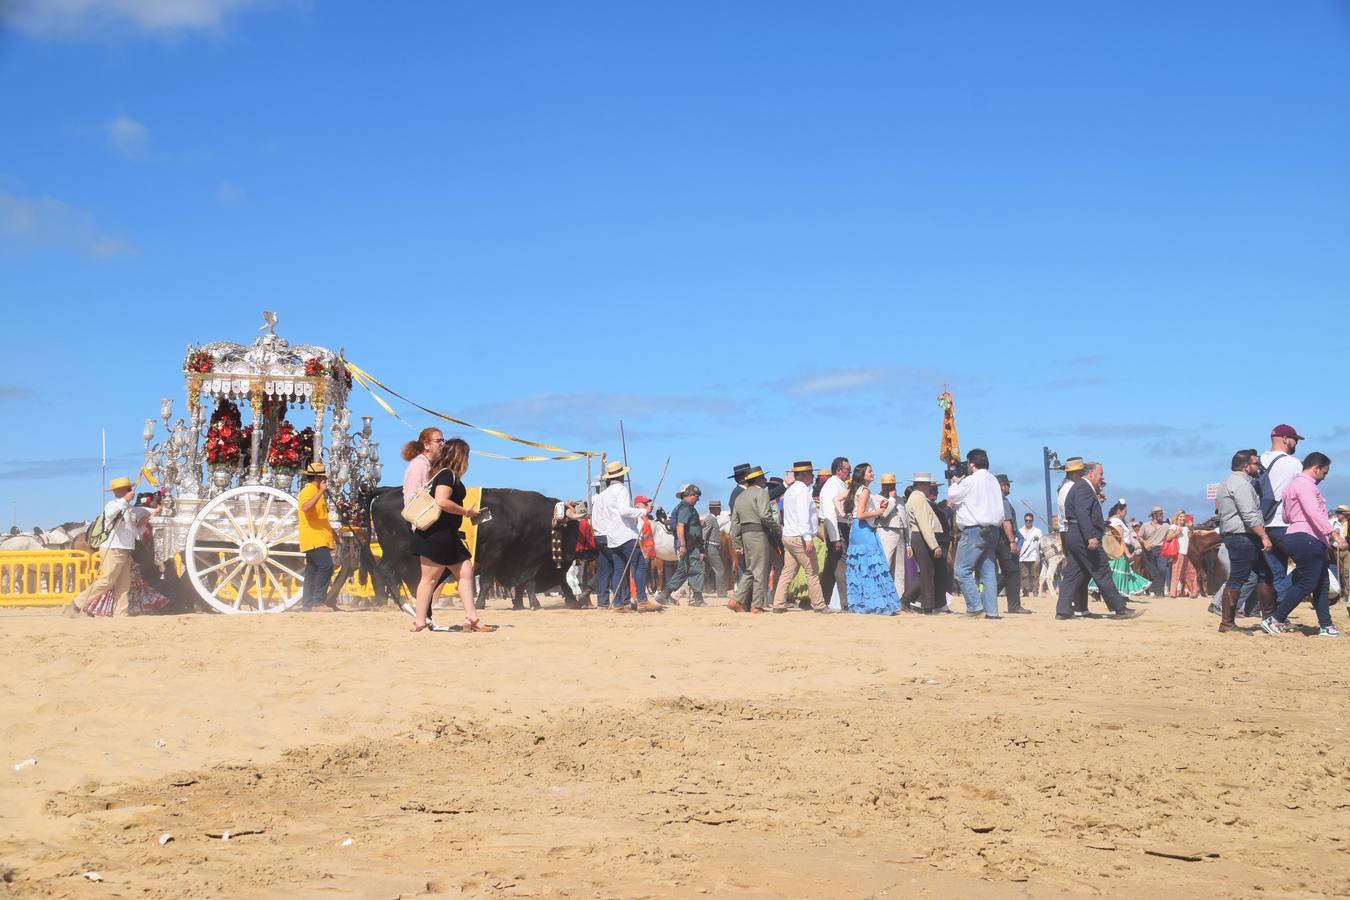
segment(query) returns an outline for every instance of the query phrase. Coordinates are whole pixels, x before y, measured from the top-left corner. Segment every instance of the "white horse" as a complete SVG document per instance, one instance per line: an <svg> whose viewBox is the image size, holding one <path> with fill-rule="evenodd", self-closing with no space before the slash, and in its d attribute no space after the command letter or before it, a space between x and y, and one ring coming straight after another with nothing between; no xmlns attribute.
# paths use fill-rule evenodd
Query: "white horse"
<svg viewBox="0 0 1350 900"><path fill-rule="evenodd" d="M1041 543L1041 562L1040 581L1038 588L1040 593L1052 593L1055 588L1055 577L1062 565L1065 558L1062 548L1062 544L1058 531L1044 537Z"/></svg>

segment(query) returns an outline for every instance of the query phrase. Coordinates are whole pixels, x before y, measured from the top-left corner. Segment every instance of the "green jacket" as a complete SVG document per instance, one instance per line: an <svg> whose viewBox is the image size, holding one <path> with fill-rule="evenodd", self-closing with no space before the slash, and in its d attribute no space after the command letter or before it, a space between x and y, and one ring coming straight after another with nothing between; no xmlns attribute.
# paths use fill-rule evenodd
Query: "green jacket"
<svg viewBox="0 0 1350 900"><path fill-rule="evenodd" d="M781 529L777 522L767 489L761 486L753 486L744 490L737 498L732 510L729 532L734 544L738 550L742 550L742 538L744 534L761 533L767 540L771 535L779 533Z"/></svg>

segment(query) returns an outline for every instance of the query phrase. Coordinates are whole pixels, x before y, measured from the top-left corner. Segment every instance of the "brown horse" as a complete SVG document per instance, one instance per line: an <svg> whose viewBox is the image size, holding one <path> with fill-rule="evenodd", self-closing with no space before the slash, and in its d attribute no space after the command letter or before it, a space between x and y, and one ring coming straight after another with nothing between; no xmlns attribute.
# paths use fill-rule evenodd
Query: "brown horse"
<svg viewBox="0 0 1350 900"><path fill-rule="evenodd" d="M1212 594L1218 587L1221 574L1217 561L1218 549L1222 542L1221 534L1216 530L1198 530L1193 528L1190 534L1187 557L1195 569L1197 576L1197 585L1201 596Z"/></svg>

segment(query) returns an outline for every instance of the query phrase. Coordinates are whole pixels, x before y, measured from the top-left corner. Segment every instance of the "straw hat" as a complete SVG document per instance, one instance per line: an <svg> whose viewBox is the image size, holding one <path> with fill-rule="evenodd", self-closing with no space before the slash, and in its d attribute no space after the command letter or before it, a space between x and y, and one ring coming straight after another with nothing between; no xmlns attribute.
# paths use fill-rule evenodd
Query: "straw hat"
<svg viewBox="0 0 1350 900"><path fill-rule="evenodd" d="M321 463L310 463L304 470L305 476L314 477L326 476L326 467Z"/></svg>
<svg viewBox="0 0 1350 900"><path fill-rule="evenodd" d="M912 483L917 485L920 484L936 484L930 472L914 472L912 479Z"/></svg>
<svg viewBox="0 0 1350 900"><path fill-rule="evenodd" d="M109 490L114 492L123 489L129 489L133 487L133 483L129 478L123 477L116 477L109 482Z"/></svg>
<svg viewBox="0 0 1350 900"><path fill-rule="evenodd" d="M1071 457L1066 460L1063 470L1067 473L1078 471L1082 471L1085 467L1084 460L1080 457Z"/></svg>
<svg viewBox="0 0 1350 900"><path fill-rule="evenodd" d="M1344 513L1345 514L1350 515L1350 505L1342 504L1338 504L1335 508L1334 512L1338 514Z"/></svg>
<svg viewBox="0 0 1350 900"><path fill-rule="evenodd" d="M753 466L744 474L743 479L745 481L749 481L757 478L764 477L764 472L762 468L758 466Z"/></svg>
<svg viewBox="0 0 1350 900"><path fill-rule="evenodd" d="M896 484L896 476L892 473L883 473L879 482L883 485L887 484L894 485Z"/></svg>
<svg viewBox="0 0 1350 900"><path fill-rule="evenodd" d="M798 461L793 463L793 464L789 471L796 473L804 472L809 474L815 470L811 462L812 461Z"/></svg>
<svg viewBox="0 0 1350 900"><path fill-rule="evenodd" d="M606 470L602 477L603 480L613 480L621 478L630 472L630 468L618 461L608 462Z"/></svg>

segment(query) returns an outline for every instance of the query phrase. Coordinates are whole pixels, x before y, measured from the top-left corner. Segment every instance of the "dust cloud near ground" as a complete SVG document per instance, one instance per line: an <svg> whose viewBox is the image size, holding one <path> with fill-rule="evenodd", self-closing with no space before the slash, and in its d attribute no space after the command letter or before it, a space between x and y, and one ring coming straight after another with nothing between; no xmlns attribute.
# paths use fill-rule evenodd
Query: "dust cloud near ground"
<svg viewBox="0 0 1350 900"><path fill-rule="evenodd" d="M1344 896L1350 893L1349 639L1219 635L1201 600L1156 600L1139 621L1054 621L1051 598L1031 598L1038 615L972 622L961 617L755 616L681 606L659 614L489 609L496 634L408 634L406 616L390 611L252 617L202 615L79 622L41 611L0 614L7 658L1 671L0 896L33 897L700 897ZM1306 606L1293 621L1313 624Z"/></svg>

